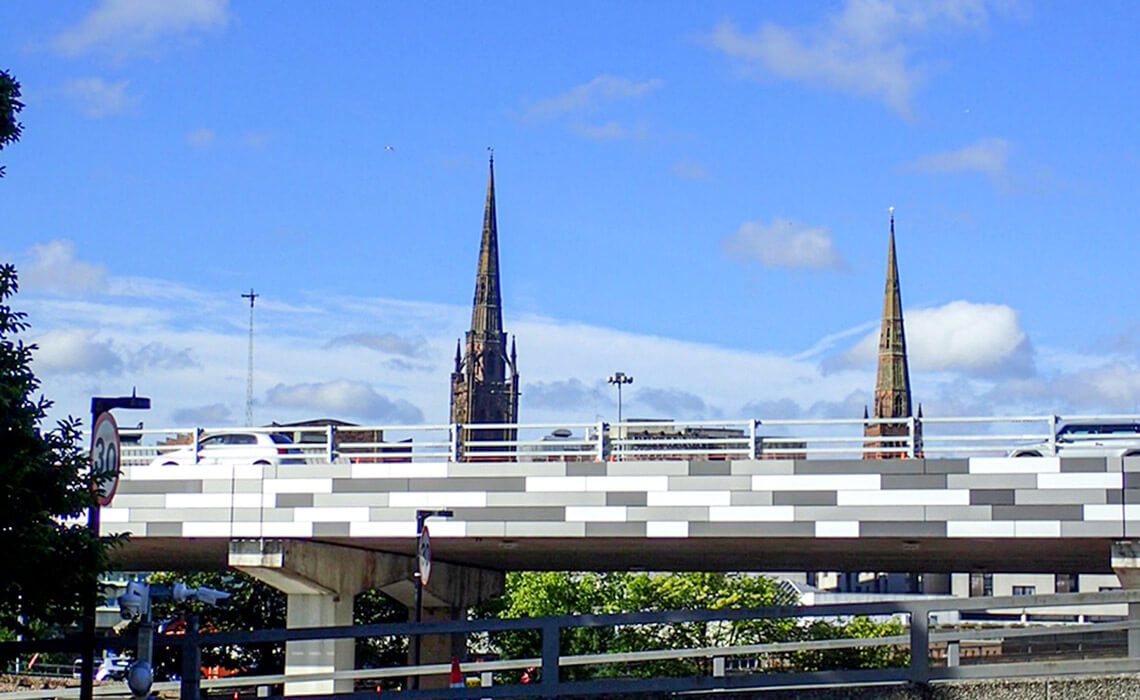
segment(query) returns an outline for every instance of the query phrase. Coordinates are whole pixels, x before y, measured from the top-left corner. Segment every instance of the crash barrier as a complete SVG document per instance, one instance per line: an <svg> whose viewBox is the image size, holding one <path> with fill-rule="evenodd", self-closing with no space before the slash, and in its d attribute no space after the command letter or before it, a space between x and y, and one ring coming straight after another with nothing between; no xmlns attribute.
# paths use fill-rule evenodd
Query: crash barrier
<svg viewBox="0 0 1140 700"><path fill-rule="evenodd" d="M830 459L870 457L918 458L1005 455L1020 451L1046 457L1065 453L1066 443L1058 441L1058 426L1073 422L1140 425L1140 415L1068 416L1044 416L909 418L901 419L753 419L737 421L639 421L579 423L461 424L412 426L274 425L256 428L202 427L121 430L123 465L178 463L218 460L275 463L454 461L616 461L707 458L712 459ZM250 447L225 445L203 449L202 441L221 432L288 437L289 443ZM1140 456L1140 430L1130 433L1103 436L1079 447L1095 447L1105 456L1127 455L1132 447Z"/></svg>
<svg viewBox="0 0 1140 700"><path fill-rule="evenodd" d="M428 689L412 691L384 689L384 697L433 698L492 697L548 697L800 687L871 684L926 684L957 680L1007 679L1017 677L1112 674L1140 672L1140 625L1136 618L1026 626L984 626L964 621L968 613L1025 611L1046 607L1054 614L1068 607L1140 602L1140 590L1117 590L1089 593L961 598L927 598L880 602L738 609L692 610L624 614L397 624L200 634L192 623L183 637L156 639L156 645L181 647L183 677L180 683L155 683L153 691L180 690L182 698L257 688L261 697L280 695L282 684L302 681L353 680L358 690L338 697L375 698L379 680L450 673L451 663L305 674L201 679L201 648L295 641L424 635L465 634L470 639L501 631L537 630L542 638L540 657L463 663L463 672L499 681L493 687ZM696 623L714 625L794 619L801 625L813 620L848 620L865 617L902 622L904 634L888 636L579 655L561 655L562 634L575 629L666 626ZM881 668L840 668L807 672L785 672L777 661L782 653L848 650L888 646L905 652L900 665ZM656 661L674 661L700 658L705 674L643 678L617 677L569 680L570 669L595 666L622 667ZM77 697L77 688L0 693L1 700ZM60 647L59 642L0 642L0 657ZM126 695L122 683L97 687L96 695ZM1028 641L1045 638L1048 649L1035 651ZM994 653L964 654L969 647L988 649ZM508 671L528 670L526 683Z"/></svg>

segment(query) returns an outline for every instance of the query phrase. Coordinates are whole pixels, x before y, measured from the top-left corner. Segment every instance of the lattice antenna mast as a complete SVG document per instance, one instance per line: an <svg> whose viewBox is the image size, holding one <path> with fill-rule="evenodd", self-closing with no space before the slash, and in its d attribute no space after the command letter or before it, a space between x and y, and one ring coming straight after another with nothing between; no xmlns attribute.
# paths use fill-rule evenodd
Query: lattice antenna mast
<svg viewBox="0 0 1140 700"><path fill-rule="evenodd" d="M240 295L244 299L248 299L250 307L249 328L248 357L247 382L246 403L246 412L245 425L251 428L253 421L253 372L254 352L253 348L254 338L254 311L255 301L260 295L254 292L252 287L249 293Z"/></svg>

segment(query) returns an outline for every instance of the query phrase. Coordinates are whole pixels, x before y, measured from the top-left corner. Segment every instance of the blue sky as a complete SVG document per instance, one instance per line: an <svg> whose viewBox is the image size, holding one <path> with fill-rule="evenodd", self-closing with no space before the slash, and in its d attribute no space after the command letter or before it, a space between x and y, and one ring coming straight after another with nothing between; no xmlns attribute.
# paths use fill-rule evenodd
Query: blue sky
<svg viewBox="0 0 1140 700"><path fill-rule="evenodd" d="M519 339L523 421L612 419L615 397L603 378L617 369L634 375L626 415L704 419L801 416L856 417L870 400L887 243L887 207L894 206L915 393L928 415L1140 411L1140 328L1132 308L1140 286L1135 270L1140 54L1133 48L1140 7L1131 2L1067 3L869 0L823 3L730 2L562 3L304 3L92 0L0 5L0 63L23 83L25 135L0 154L9 174L0 184L0 257L18 264L45 391L64 412L83 414L88 396L138 388L156 401L147 423L238 423L244 416L248 308L238 294L257 288L256 421L329 415L369 423L446 420L450 358L469 317L486 179L486 146L494 145L506 322Z"/></svg>

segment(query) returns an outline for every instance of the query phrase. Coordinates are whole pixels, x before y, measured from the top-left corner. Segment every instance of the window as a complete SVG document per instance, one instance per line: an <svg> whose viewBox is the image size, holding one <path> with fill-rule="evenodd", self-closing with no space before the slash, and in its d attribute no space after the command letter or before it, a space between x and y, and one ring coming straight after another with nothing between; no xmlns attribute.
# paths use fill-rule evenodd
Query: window
<svg viewBox="0 0 1140 700"><path fill-rule="evenodd" d="M251 434L232 434L227 436L226 445L256 445L257 441L256 436Z"/></svg>
<svg viewBox="0 0 1140 700"><path fill-rule="evenodd" d="M1012 596L1030 596L1035 595L1035 586L1012 586Z"/></svg>
<svg viewBox="0 0 1140 700"><path fill-rule="evenodd" d="M1055 593L1073 593L1078 592L1078 579L1076 574L1055 574Z"/></svg>
<svg viewBox="0 0 1140 700"><path fill-rule="evenodd" d="M216 435L200 440L199 445L200 448L217 447L224 444L224 436Z"/></svg>

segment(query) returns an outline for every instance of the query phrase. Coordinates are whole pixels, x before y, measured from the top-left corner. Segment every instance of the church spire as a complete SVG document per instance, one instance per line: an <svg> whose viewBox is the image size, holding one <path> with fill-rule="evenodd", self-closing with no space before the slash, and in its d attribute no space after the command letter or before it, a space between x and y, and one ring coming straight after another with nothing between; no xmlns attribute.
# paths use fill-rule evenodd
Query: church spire
<svg viewBox="0 0 1140 700"><path fill-rule="evenodd" d="M501 424L517 422L519 386L516 351L512 340L509 350L502 317L493 152L491 152L484 218L477 269L471 328L467 333L462 355L457 347L456 365L451 384L451 422L466 426L483 423ZM479 451L480 447L472 447L470 443L488 441L512 441L516 432L509 428L464 428L460 438L468 450Z"/></svg>
<svg viewBox="0 0 1140 700"><path fill-rule="evenodd" d="M894 207L890 207L890 236L882 321L879 343L878 364L875 393L874 414L875 418L904 418L912 415L911 397L896 249L894 226Z"/></svg>
<svg viewBox="0 0 1140 700"><path fill-rule="evenodd" d="M912 407L894 229L894 207L891 207L888 259L879 345L876 384L874 395L873 419L902 419L885 423L865 424L865 459L891 459L922 454L920 425L908 420L912 415ZM908 445L907 438L914 423L913 444ZM881 438L897 438L888 441ZM866 408L863 416L867 418Z"/></svg>
<svg viewBox="0 0 1140 700"><path fill-rule="evenodd" d="M477 269L471 331L478 334L499 333L503 328L501 308L501 300L494 175L493 149L489 165L489 173L481 244Z"/></svg>

